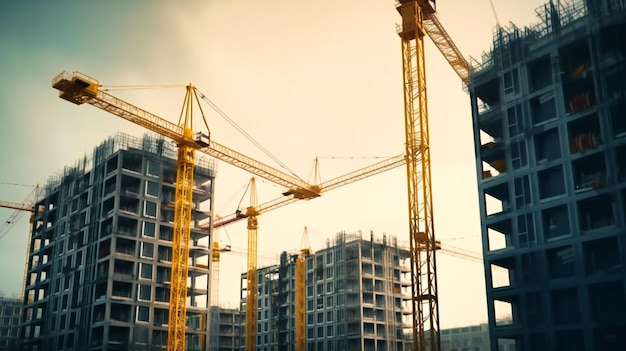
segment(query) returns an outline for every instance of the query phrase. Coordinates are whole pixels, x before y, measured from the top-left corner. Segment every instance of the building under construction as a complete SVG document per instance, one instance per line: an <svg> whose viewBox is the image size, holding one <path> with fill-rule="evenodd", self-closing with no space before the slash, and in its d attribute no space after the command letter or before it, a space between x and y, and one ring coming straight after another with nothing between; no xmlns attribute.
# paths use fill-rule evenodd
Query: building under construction
<svg viewBox="0 0 626 351"><path fill-rule="evenodd" d="M22 303L21 299L13 297L9 298L9 297L0 296L0 351L18 351L18 341L19 321L21 314Z"/></svg>
<svg viewBox="0 0 626 351"><path fill-rule="evenodd" d="M408 261L410 254L407 248L399 246L396 238L384 235L380 238L370 235L338 233L332 245L328 242L327 247L312 254L306 259L305 282L305 310L306 350L390 350L399 351L412 349L412 336L410 314L410 267ZM296 285L296 256L283 252L279 264L258 269L258 295L257 350L294 350L296 342ZM245 311L246 288L246 273L242 277L242 311Z"/></svg>
<svg viewBox="0 0 626 351"><path fill-rule="evenodd" d="M232 308L211 306L210 334L210 339L209 350L214 351L236 351L240 349L241 334L240 329L243 318L242 314L238 308Z"/></svg>
<svg viewBox="0 0 626 351"><path fill-rule="evenodd" d="M95 147L92 155L79 161L48 181L43 198L36 203L29 249L21 333L23 348L29 350L146 350L165 349L167 345L175 181L176 177L176 150L161 138L147 135L140 139L119 133ZM205 350L208 337L208 321L210 242L209 230L199 228L210 220L216 166L212 160L196 160L193 189L193 209L189 255L187 325L187 350Z"/></svg>
<svg viewBox="0 0 626 351"><path fill-rule="evenodd" d="M470 84L485 268L489 325L492 348L513 341L517 350L622 350L626 344L626 269L626 73L626 2L618 0L559 1L554 0L539 8L537 12L541 20L538 25L521 29L514 26L496 29L492 50L483 56L483 64L474 70ZM492 273L496 267L508 270L508 281L496 282Z"/></svg>

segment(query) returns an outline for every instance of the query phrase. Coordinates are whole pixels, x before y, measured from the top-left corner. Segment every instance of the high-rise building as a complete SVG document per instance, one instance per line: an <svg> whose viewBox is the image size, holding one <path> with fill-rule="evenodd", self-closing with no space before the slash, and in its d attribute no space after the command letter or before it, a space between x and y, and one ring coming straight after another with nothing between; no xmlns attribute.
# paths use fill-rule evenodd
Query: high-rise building
<svg viewBox="0 0 626 351"><path fill-rule="evenodd" d="M484 55L482 65L474 69L469 86L471 96L487 294L488 316L492 349L497 350L502 343L513 341L517 350L623 350L626 343L626 180L626 2L611 0L554 0L539 8L540 24L521 29L514 26L496 29L492 49ZM506 270L507 280L494 280L496 268Z"/></svg>
<svg viewBox="0 0 626 351"><path fill-rule="evenodd" d="M1 296L0 299L0 351L14 351L18 350L18 339L19 323L22 306L22 300L18 298L10 298Z"/></svg>
<svg viewBox="0 0 626 351"><path fill-rule="evenodd" d="M61 174L50 178L45 188L45 195L36 203L28 260L21 333L24 348L30 350L153 350L166 348L169 304L176 170L176 150L161 138L148 135L140 138L119 134L95 147L91 155L64 169ZM210 160L200 157L196 162L193 187L193 209L190 240L187 319L187 350L205 350L208 334L207 320L209 295L210 234L208 230L199 228L210 219L216 165Z"/></svg>
<svg viewBox="0 0 626 351"><path fill-rule="evenodd" d="M384 235L380 239L371 235L365 239L360 233L354 234L338 233L332 245L328 242L327 247L314 253L306 259L305 283L306 307L306 338L307 350L327 351L336 350L410 350L412 344L410 296L410 266L408 262L410 255L408 249L398 245L396 238ZM296 281L295 256L285 252L281 256L279 265L258 268L258 281L257 350L295 350L296 311L295 298ZM245 289L242 289L242 311L245 311ZM242 287L246 288L246 273L242 277Z"/></svg>

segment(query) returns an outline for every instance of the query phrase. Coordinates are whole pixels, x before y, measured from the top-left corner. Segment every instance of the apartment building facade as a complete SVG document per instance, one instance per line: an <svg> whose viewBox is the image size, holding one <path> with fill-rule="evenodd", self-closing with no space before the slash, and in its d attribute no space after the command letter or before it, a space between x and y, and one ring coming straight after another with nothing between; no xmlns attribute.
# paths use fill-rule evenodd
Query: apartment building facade
<svg viewBox="0 0 626 351"><path fill-rule="evenodd" d="M535 26L521 29L514 26L496 29L492 50L483 56L483 65L474 68L469 87L472 107L489 324L492 349L513 341L516 350L621 350L626 344L626 233L626 2L611 0L549 1L537 10L541 21ZM495 269L506 269L508 280L499 283L493 278Z"/></svg>
<svg viewBox="0 0 626 351"><path fill-rule="evenodd" d="M23 348L29 350L157 350L166 348L169 304L176 168L176 149L160 137L148 135L138 138L120 133L95 147L93 153L49 179L43 198L37 202L29 248L26 282L23 300L24 308L20 329ZM208 334L208 312L210 245L210 230L200 228L210 222L216 164L205 158L198 158L195 166L189 267L187 321L187 350L205 350Z"/></svg>

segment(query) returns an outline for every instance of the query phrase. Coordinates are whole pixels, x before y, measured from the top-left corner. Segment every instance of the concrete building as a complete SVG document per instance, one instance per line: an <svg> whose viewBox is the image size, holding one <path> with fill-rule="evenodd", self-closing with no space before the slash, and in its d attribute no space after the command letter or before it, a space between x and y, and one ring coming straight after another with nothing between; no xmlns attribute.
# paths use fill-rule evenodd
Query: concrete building
<svg viewBox="0 0 626 351"><path fill-rule="evenodd" d="M482 324L445 329L441 329L440 333L441 347L441 351L488 351L492 350L490 344L489 331L489 327L487 323ZM510 341L500 343L497 349L499 351L516 351L515 342L508 340Z"/></svg>
<svg viewBox="0 0 626 351"><path fill-rule="evenodd" d="M19 323L22 307L22 299L16 298L0 297L0 351L11 351L18 350L18 339Z"/></svg>
<svg viewBox="0 0 626 351"><path fill-rule="evenodd" d="M238 308L227 308L211 306L211 320L210 324L211 328L211 343L209 346L209 350L214 351L235 351L240 349L240 343L241 339L240 328L242 321L243 315Z"/></svg>
<svg viewBox="0 0 626 351"><path fill-rule="evenodd" d="M49 179L42 199L37 202L29 250L21 332L24 350L156 350L166 348L170 289L171 255L174 213L173 209L176 172L176 149L161 138L147 135L142 138L119 134L95 147L91 155L64 169L62 173ZM210 238L209 231L199 227L210 219L216 165L205 158L197 157L194 180L188 295L187 350L205 350L208 334L207 319L209 286Z"/></svg>
<svg viewBox="0 0 626 351"><path fill-rule="evenodd" d="M479 325L469 326L445 329L440 330L441 351L490 351L488 324L481 324ZM510 351L501 347L500 351ZM509 350L513 351L514 349Z"/></svg>
<svg viewBox="0 0 626 351"><path fill-rule="evenodd" d="M390 350L399 351L411 349L412 341L410 309L410 281L409 250L398 245L394 237L375 238L372 234L364 238L360 233L354 234L338 233L332 245L328 242L327 247L312 254L306 261L306 330L307 350L327 351L338 350ZM257 342L258 350L295 350L295 288L296 284L294 255L282 253L279 265L260 268L258 272L258 311ZM242 274L242 287L246 286L246 274ZM245 290L242 289L242 306L245 306Z"/></svg>
<svg viewBox="0 0 626 351"><path fill-rule="evenodd" d="M498 350L500 345L513 341L517 350L623 350L626 343L626 270L626 94L626 2L617 0L554 1L538 8L540 23L533 27L497 29L491 51L484 55L482 64L473 71L469 87L472 107L489 321L492 350ZM493 270L499 267L508 271L508 280L500 282L494 280ZM507 315L513 317L508 321L500 320Z"/></svg>

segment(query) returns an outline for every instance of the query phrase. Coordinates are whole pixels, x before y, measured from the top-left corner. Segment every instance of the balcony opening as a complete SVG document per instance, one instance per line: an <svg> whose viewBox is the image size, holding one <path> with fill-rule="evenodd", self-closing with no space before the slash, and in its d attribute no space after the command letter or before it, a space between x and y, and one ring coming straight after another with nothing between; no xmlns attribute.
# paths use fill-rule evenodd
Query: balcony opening
<svg viewBox="0 0 626 351"><path fill-rule="evenodd" d="M599 196L579 201L578 206L579 218L580 222L579 224L582 231L589 231L615 225L614 202L613 196L609 194L607 195Z"/></svg>
<svg viewBox="0 0 626 351"><path fill-rule="evenodd" d="M140 178L135 177L127 175L123 175L121 179L121 183L120 187L121 189L120 196L128 196L135 197L139 196L141 192L140 189L140 185L141 181Z"/></svg>
<svg viewBox="0 0 626 351"><path fill-rule="evenodd" d="M585 272L588 275L602 275L615 273L619 273L622 268L622 261L620 257L619 247L620 247L616 237L608 237L610 238L599 239L586 242L583 245L583 249Z"/></svg>
<svg viewBox="0 0 626 351"><path fill-rule="evenodd" d="M488 135L487 139L492 139L486 142L481 145L480 149L483 179L485 179L499 175L507 171L506 158L506 152L504 143L492 138ZM481 136L485 136L486 134L481 132Z"/></svg>
<svg viewBox="0 0 626 351"><path fill-rule="evenodd" d="M112 157L106 162L106 174L108 174L117 170L118 168L118 155L116 155Z"/></svg>
<svg viewBox="0 0 626 351"><path fill-rule="evenodd" d="M548 123L557 119L557 114L554 91L550 91L531 99L530 102L531 114L533 123L535 126L542 125Z"/></svg>
<svg viewBox="0 0 626 351"><path fill-rule="evenodd" d="M528 72L530 80L530 90L533 91L541 90L543 88L547 87L553 83L553 77L551 57L548 54L533 61L528 64Z"/></svg>
<svg viewBox="0 0 626 351"><path fill-rule="evenodd" d="M485 208L487 216L495 215L509 210L510 202L510 195L508 189L507 183L503 183L485 189Z"/></svg>
<svg viewBox="0 0 626 351"><path fill-rule="evenodd" d="M141 174L142 168L142 156L138 155L132 153L126 152L121 155L123 155L122 160L122 167L123 169L134 173Z"/></svg>
<svg viewBox="0 0 626 351"><path fill-rule="evenodd" d="M512 230L511 221L509 220L504 220L492 224L487 226L487 231L488 247L489 251L493 251L508 248L514 246L513 239L511 234Z"/></svg>
<svg viewBox="0 0 626 351"><path fill-rule="evenodd" d="M113 281L112 294L112 296L118 298L122 298L131 299L132 297L132 283L128 282Z"/></svg>
<svg viewBox="0 0 626 351"><path fill-rule="evenodd" d="M513 307L511 302L502 300L494 300L494 310L496 322L496 326L502 326L511 325L514 323L513 316Z"/></svg>
<svg viewBox="0 0 626 351"><path fill-rule="evenodd" d="M116 238L115 251L117 253L122 255L131 256L135 256L135 243L137 243L133 240L126 239L122 238Z"/></svg>
<svg viewBox="0 0 626 351"><path fill-rule="evenodd" d="M535 144L536 156L537 164L541 164L547 162L559 159L561 156L561 148L559 138L559 133L558 128L553 128L535 136Z"/></svg>
<svg viewBox="0 0 626 351"><path fill-rule="evenodd" d="M111 304L111 308L110 315L111 320L116 321L128 323L130 323L131 313L131 305L115 304ZM127 328L122 328L125 329Z"/></svg>
<svg viewBox="0 0 626 351"><path fill-rule="evenodd" d="M570 245L551 249L546 252L547 256L548 269L549 279L556 279L573 277L575 274L575 255L573 247Z"/></svg>
<svg viewBox="0 0 626 351"><path fill-rule="evenodd" d="M551 302L553 321L556 325L575 323L580 322L580 304L577 288L565 288L563 289L557 289L552 291L551 296Z"/></svg>
<svg viewBox="0 0 626 351"><path fill-rule="evenodd" d="M567 236L571 236L570 220L567 205L562 205L555 207L546 209L542 212L543 228L545 240L556 240Z"/></svg>
<svg viewBox="0 0 626 351"><path fill-rule="evenodd" d="M566 192L562 165L558 165L542 171L538 172L537 176L538 178L540 199L543 200L551 198L562 195Z"/></svg>
<svg viewBox="0 0 626 351"><path fill-rule="evenodd" d="M626 301L623 281L619 280L591 285L589 288L589 297L592 320L596 323L607 325L611 325L618 324L626 318Z"/></svg>
<svg viewBox="0 0 626 351"><path fill-rule="evenodd" d="M582 192L597 189L608 184L608 177L603 154L599 153L595 153L583 158L573 161L574 184L576 192Z"/></svg>
<svg viewBox="0 0 626 351"><path fill-rule="evenodd" d="M491 278L491 288L494 289L502 288L511 287L514 280L514 275L515 269L514 265L515 263L512 258L505 259L494 261L490 264Z"/></svg>
<svg viewBox="0 0 626 351"><path fill-rule="evenodd" d="M565 73L562 76L563 90L565 97L565 110L572 114L586 110L595 105L593 78L589 48L589 44L584 40L580 40L560 50L559 54L560 62L560 70Z"/></svg>
<svg viewBox="0 0 626 351"><path fill-rule="evenodd" d="M137 235L138 221L136 218L132 218L123 216L119 216L118 219L117 233L127 236L134 237Z"/></svg>
<svg viewBox="0 0 626 351"><path fill-rule="evenodd" d="M139 213L139 200L135 198L125 197L120 197L119 202L119 211L120 213L124 213L130 215L138 215Z"/></svg>
<svg viewBox="0 0 626 351"><path fill-rule="evenodd" d="M574 121L568 124L568 133L570 154L582 153L595 148L601 144L599 120L597 114L592 114Z"/></svg>

